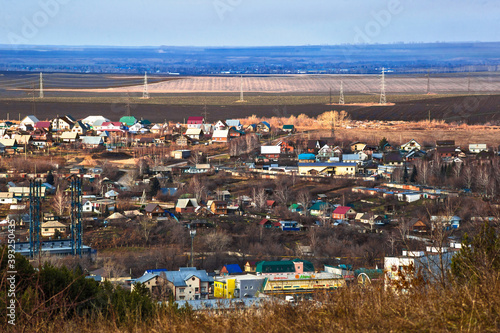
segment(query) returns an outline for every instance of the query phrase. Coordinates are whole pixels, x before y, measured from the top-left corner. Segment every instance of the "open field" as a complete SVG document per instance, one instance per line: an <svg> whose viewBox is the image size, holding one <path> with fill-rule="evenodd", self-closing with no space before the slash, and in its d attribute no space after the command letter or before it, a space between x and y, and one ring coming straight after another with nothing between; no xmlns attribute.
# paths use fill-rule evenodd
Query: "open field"
<svg viewBox="0 0 500 333"><path fill-rule="evenodd" d="M396 105L375 105L370 107L361 105L328 105L329 96L319 95L255 95L245 97L247 103L237 103L238 96L217 94L199 95L183 95L175 94L156 97L147 100L123 96L108 97L47 97L42 100L36 99L34 103L30 98L0 98L0 118L18 119L33 113L41 120L53 118L57 115L70 114L77 118L81 118L91 115L101 114L114 121L127 114L130 108L130 114L157 122L163 121L182 122L190 116L201 115L207 105L208 121L213 122L220 119L237 118L245 118L254 115L258 117L286 117L303 114L313 118L328 110L346 110L353 120L380 120L393 121L397 120L418 121L430 118L452 122L466 122L470 124L493 122L500 122L500 95L388 95L387 99ZM345 97L348 103L377 103L378 95L353 95Z"/></svg>

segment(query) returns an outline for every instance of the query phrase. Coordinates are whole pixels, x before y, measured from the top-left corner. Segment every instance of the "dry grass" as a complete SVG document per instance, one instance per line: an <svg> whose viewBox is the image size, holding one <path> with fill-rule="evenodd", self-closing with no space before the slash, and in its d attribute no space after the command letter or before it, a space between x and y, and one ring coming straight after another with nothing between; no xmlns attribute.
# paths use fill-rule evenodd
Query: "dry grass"
<svg viewBox="0 0 500 333"><path fill-rule="evenodd" d="M49 323L42 331L94 332L97 326L100 332L334 332L338 331L359 332L480 332L498 332L500 328L499 314L500 306L500 285L497 278L489 284L474 288L464 286L442 289L431 287L423 288L410 295L397 296L378 287L364 289L356 286L343 289L329 295L319 295L315 301L308 301L295 305L276 303L271 303L258 309L201 312L179 311L169 307L162 310L150 322L138 322L130 317L128 323L122 326L116 326L113 322L100 319L93 320L83 319Z"/></svg>

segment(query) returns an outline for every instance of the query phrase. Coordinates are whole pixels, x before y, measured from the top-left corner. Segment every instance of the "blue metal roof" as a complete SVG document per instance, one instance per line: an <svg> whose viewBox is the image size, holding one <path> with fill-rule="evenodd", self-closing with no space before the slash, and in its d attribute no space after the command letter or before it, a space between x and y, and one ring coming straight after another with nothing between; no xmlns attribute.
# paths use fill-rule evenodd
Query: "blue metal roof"
<svg viewBox="0 0 500 333"><path fill-rule="evenodd" d="M317 157L313 154L307 153L302 153L304 154L299 154L298 157L299 160L315 160L316 158Z"/></svg>
<svg viewBox="0 0 500 333"><path fill-rule="evenodd" d="M225 266L229 274L233 274L242 273L242 271L239 265L235 264L230 264Z"/></svg>

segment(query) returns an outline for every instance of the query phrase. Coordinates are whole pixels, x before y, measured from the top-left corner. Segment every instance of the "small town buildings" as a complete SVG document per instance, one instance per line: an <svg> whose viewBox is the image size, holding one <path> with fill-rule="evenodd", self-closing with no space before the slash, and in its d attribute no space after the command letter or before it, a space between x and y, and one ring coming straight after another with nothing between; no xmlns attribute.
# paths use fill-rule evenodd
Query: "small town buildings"
<svg viewBox="0 0 500 333"><path fill-rule="evenodd" d="M265 278L263 277L259 277L253 274L245 274L247 275L232 276L216 277L214 284L214 298L244 298L255 297L260 291Z"/></svg>
<svg viewBox="0 0 500 333"><path fill-rule="evenodd" d="M294 125L283 125L282 131L283 130L285 132L291 133L295 133L295 129Z"/></svg>
<svg viewBox="0 0 500 333"><path fill-rule="evenodd" d="M358 173L358 163L335 163L323 162L321 163L298 163L299 174L304 175L325 175L330 176L334 175L353 176Z"/></svg>
<svg viewBox="0 0 500 333"><path fill-rule="evenodd" d="M63 132L59 137L62 142L67 143L73 143L77 141L79 137L79 134L75 132Z"/></svg>
<svg viewBox="0 0 500 333"><path fill-rule="evenodd" d="M96 148L104 145L104 142L103 137L97 136L83 136L81 137L80 137L82 144L85 148Z"/></svg>
<svg viewBox="0 0 500 333"><path fill-rule="evenodd" d="M28 115L20 122L19 127L24 130L26 130L29 128L35 128L35 124L39 122L38 118L36 116L32 115Z"/></svg>
<svg viewBox="0 0 500 333"><path fill-rule="evenodd" d="M56 132L59 132L70 131L74 124L76 120L71 116L70 115L66 115L61 117L58 116L52 120L52 130Z"/></svg>

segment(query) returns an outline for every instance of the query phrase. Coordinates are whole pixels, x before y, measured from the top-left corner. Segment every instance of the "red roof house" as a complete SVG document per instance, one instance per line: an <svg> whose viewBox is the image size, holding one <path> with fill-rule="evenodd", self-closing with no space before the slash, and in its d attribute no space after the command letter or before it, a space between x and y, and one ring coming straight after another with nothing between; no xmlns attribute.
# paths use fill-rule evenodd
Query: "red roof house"
<svg viewBox="0 0 500 333"><path fill-rule="evenodd" d="M354 219L356 215L356 213L351 207L345 206L339 206L334 210L332 215L333 219Z"/></svg>

